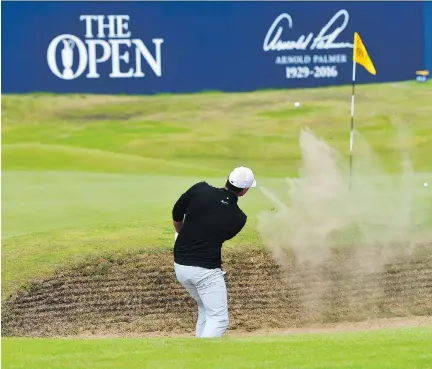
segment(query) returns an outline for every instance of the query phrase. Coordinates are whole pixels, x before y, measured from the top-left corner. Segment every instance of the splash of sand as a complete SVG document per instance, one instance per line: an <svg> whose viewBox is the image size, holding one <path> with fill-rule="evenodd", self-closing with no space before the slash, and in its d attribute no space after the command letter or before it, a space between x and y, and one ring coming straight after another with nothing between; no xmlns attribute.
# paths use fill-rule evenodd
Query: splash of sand
<svg viewBox="0 0 432 369"><path fill-rule="evenodd" d="M385 176L373 152L367 143L359 134L355 134L356 154L354 158L353 185L350 191L348 180L348 162L340 153L323 140L318 138L308 129L302 129L299 141L302 159L298 178L287 178L287 201L265 188L260 188L263 193L274 205L274 210L260 214L258 221L258 227L261 237L276 261L284 268L301 270L306 268L316 271L325 266L338 250L351 248L354 255L340 267L345 268L346 284L355 280L349 277L355 270L356 275L379 272L385 265L401 255L409 253L416 238L418 227L425 223L429 209L419 207L414 194L420 189L414 179L412 167L407 152L401 151L401 174L396 176ZM320 296L328 292L315 283L327 277L314 272L315 280L309 285L317 287L309 293L316 295L314 310L319 309Z"/></svg>

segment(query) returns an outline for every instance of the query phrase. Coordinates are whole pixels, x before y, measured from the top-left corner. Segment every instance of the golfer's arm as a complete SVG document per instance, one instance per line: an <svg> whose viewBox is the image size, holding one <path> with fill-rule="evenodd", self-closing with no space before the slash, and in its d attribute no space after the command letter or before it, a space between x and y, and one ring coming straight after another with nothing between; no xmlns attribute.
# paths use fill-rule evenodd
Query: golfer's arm
<svg viewBox="0 0 432 369"><path fill-rule="evenodd" d="M175 204L173 208L172 213L173 225L176 231L179 233L182 227L184 218L190 199L190 192L188 191L183 194L180 197Z"/></svg>
<svg viewBox="0 0 432 369"><path fill-rule="evenodd" d="M183 225L183 221L178 222L178 221L173 220L173 225L177 233L179 233Z"/></svg>
<svg viewBox="0 0 432 369"><path fill-rule="evenodd" d="M236 228L235 227L227 240L230 240L239 234L243 229L246 223L247 219L247 217L246 217L240 221Z"/></svg>

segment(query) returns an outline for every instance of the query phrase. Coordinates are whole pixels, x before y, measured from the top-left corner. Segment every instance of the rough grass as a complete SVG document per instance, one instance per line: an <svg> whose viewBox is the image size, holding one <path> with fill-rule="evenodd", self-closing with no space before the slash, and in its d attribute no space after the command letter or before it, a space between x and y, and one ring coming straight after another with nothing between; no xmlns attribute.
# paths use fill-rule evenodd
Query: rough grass
<svg viewBox="0 0 432 369"><path fill-rule="evenodd" d="M207 180L215 185L222 184L230 168L239 164L252 166L261 184L284 191L282 177L295 175L300 158L297 142L300 128L307 125L341 151L347 154L349 131L349 87L283 91L267 91L244 94L165 95L152 97L57 95L2 96L2 297L10 295L32 277L50 276L55 269L84 259L89 255L102 255L151 247L171 248L173 240L170 218L171 206L178 195L196 180ZM427 174L419 174L420 184L431 170L432 145L430 131L432 90L429 85L399 83L357 87L356 127L377 153L379 161L387 173L396 173L400 170L394 124L408 124L413 134L411 139L406 141L415 170ZM250 222L246 231L227 245L262 244L254 226L257 213L270 206L262 194L257 191L242 199L242 206L249 215ZM293 101L301 101L300 110L293 107Z"/></svg>
<svg viewBox="0 0 432 369"><path fill-rule="evenodd" d="M297 140L300 127L311 126L317 135L327 137L342 152L347 152L347 135L349 128L349 107L350 91L348 87L287 91L271 91L242 94L212 94L173 96L131 97L107 97L105 104L101 96L54 96L50 95L2 96L2 128L4 149L13 144L23 144L58 145L75 148L96 149L160 160L164 159L177 164L198 164L202 167L216 169L226 172L226 168L241 162L254 167L261 177L296 174L299 155ZM416 169L420 171L431 169L421 156L432 153L429 134L430 100L432 93L430 85L398 84L366 85L358 86L356 117L356 127L366 138L373 148L380 150L380 159L389 171L398 171L398 162L394 160L396 141L392 135L393 125L402 122L411 126L415 141L406 143L410 147ZM3 169L19 169L21 165L35 164L41 170L41 158L32 156L44 147L20 156L19 151L5 152ZM142 173L144 168L138 166L128 171ZM293 101L300 101L302 105L299 110L294 108ZM70 169L71 161L66 161L61 169Z"/></svg>

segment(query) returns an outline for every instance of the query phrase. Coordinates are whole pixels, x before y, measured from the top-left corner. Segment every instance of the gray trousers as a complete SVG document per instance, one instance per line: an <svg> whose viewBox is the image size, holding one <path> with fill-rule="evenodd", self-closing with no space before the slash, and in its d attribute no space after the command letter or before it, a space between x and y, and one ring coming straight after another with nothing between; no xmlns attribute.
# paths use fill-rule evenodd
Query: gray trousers
<svg viewBox="0 0 432 369"><path fill-rule="evenodd" d="M227 292L224 276L225 273L220 269L209 269L191 266L185 266L174 263L175 271L177 279L180 283L196 301L198 306L198 317L196 327L195 336L203 338L208 337L221 337L229 325Z"/></svg>

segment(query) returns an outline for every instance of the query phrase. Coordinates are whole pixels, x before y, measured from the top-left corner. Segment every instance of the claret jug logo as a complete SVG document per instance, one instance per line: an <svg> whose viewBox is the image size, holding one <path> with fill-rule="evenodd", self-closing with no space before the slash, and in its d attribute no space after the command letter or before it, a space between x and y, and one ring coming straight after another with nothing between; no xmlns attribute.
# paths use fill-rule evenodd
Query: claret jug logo
<svg viewBox="0 0 432 369"><path fill-rule="evenodd" d="M126 15L80 15L79 20L83 22L85 32L83 39L71 34L61 34L54 38L49 45L47 51L47 60L49 68L55 76L64 80L72 80L78 78L84 74L86 78L101 78L101 66L104 66L103 71L109 71L108 78L141 78L145 76L144 70L150 69L156 77L162 77L162 44L165 40L161 38L153 38L149 47L139 38L132 38L132 33L128 30L130 17Z"/></svg>

